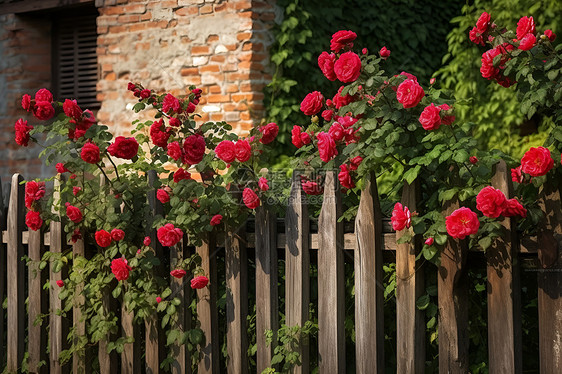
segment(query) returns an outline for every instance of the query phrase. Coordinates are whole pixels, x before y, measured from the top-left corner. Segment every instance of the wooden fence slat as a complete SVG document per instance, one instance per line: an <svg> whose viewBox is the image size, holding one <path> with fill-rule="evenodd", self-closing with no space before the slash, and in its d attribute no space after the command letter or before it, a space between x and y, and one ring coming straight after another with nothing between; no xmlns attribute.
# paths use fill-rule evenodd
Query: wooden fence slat
<svg viewBox="0 0 562 374"><path fill-rule="evenodd" d="M488 304L488 332L489 368L492 373L499 372L522 373L522 346L520 286L520 273L517 255L518 242L513 218L503 217L498 219L502 226L505 233L502 237L495 238L491 246L486 251L487 264ZM492 178L492 185L503 192L506 197L510 198L513 194L512 180L504 160L495 165L495 172Z"/></svg>
<svg viewBox="0 0 562 374"><path fill-rule="evenodd" d="M357 216L355 222L355 230L357 241L354 257L355 281L355 320L356 342L356 373L384 373L384 299L382 246L382 218L376 180L373 176L365 178L365 185L362 191Z"/></svg>
<svg viewBox="0 0 562 374"><path fill-rule="evenodd" d="M271 366L271 362L276 344L278 325L278 299L277 280L278 278L277 251L276 239L277 235L277 228L276 215L265 207L261 206L256 209L256 246L255 250L256 256L256 333L257 355L257 372L260 373L267 368ZM265 334L266 330L272 330L274 335L272 344L267 345Z"/></svg>
<svg viewBox="0 0 562 374"><path fill-rule="evenodd" d="M142 368L141 351L141 326L133 323L134 317L133 312L128 310L124 304L121 306L121 317L122 337L133 337L134 342L125 344L121 356L121 373L132 374L141 372Z"/></svg>
<svg viewBox="0 0 562 374"><path fill-rule="evenodd" d="M245 241L245 232L235 233L237 232L229 232L226 241L225 255L227 292L226 299L227 345L228 358L227 371L231 374L248 373L248 359L247 355L248 345L248 337L246 324L246 320L248 312L247 255ZM239 230L244 231L244 227Z"/></svg>
<svg viewBox="0 0 562 374"><path fill-rule="evenodd" d="M177 320L176 325L172 327L184 332L191 329L191 315L189 306L191 302L191 288L187 286L187 277L179 279L171 276L170 288L172 292L172 297L180 299L181 303L176 309ZM171 348L174 360L171 364L172 373L181 374L191 374L191 360L185 344L174 344ZM187 236L186 236L176 245L170 248L170 269L171 271L177 268L177 264L189 256L187 244Z"/></svg>
<svg viewBox="0 0 562 374"><path fill-rule="evenodd" d="M425 333L424 312L416 307L416 301L424 293L424 278L423 269L416 268L415 258L419 252L420 246L419 238L415 238L409 243L397 244L396 255L396 299L397 321L397 372L405 374L416 373L424 373L425 367ZM409 208L410 212L414 212L417 208L417 204L419 200L420 190L417 180L412 185L404 183L401 203ZM397 242L408 229L404 229L396 233Z"/></svg>
<svg viewBox="0 0 562 374"><path fill-rule="evenodd" d="M65 278L65 273L64 268L58 273L54 273L53 264L51 261L49 276L50 284L50 315L49 319L50 349L50 373L70 373L71 365L60 366L59 357L61 352L68 347L67 340L69 325L67 318L57 314L57 310L62 310L62 300L58 297L61 290L56 284L56 281ZM62 228L62 217L59 216L60 220L59 222L52 221L50 225L50 252L57 254L62 253L66 242L66 235ZM54 199L53 208L61 203L60 191L62 182L58 177L54 181L53 195Z"/></svg>
<svg viewBox="0 0 562 374"><path fill-rule="evenodd" d="M151 374L159 373L160 367L160 362L165 356L166 341L156 310L153 314L145 319L145 351L146 373ZM160 258L164 258L163 249L156 235L156 229L152 229L153 217L163 213L163 206L156 198L156 189L152 188L147 194L148 200L151 210L152 217L149 217L147 227L151 241L156 257ZM150 186L153 186L158 177L157 173L153 170L148 172L148 182ZM161 273L160 275L165 278L169 275Z"/></svg>
<svg viewBox="0 0 562 374"><path fill-rule="evenodd" d="M47 362L47 356L45 347L47 347L47 324L44 320L41 324L36 323L37 315L44 315L48 313L48 294L43 290L43 286L46 282L48 276L46 270L40 270L38 265L45 251L43 230L29 231L28 255L31 261L28 271L28 369L30 373L47 373L48 370L47 365L38 366L41 361Z"/></svg>
<svg viewBox="0 0 562 374"><path fill-rule="evenodd" d="M285 220L286 239L285 248L286 262L285 293L286 325L291 327L297 325L302 327L309 318L310 282L309 224L308 207L305 194L302 189L300 175L295 171L293 175L292 185ZM302 365L293 368L293 374L304 374L309 373L309 348L307 340L300 340L297 352L300 354Z"/></svg>
<svg viewBox="0 0 562 374"><path fill-rule="evenodd" d="M78 295L75 300L76 304L73 308L73 322L75 337L75 344L82 337L87 339L86 334L86 324L80 308L85 304L85 298L83 294L84 286L83 282L76 285L76 294ZM86 346L73 354L73 373L82 373L87 374L91 372L91 365L89 362L87 355L87 343ZM79 257L85 257L85 247L83 239L79 239L72 245L73 259Z"/></svg>
<svg viewBox="0 0 562 374"><path fill-rule="evenodd" d="M443 374L455 374L468 373L468 349L469 345L468 330L468 293L466 261L467 255L467 240L460 240L449 238L440 256L440 265L438 269L438 310L439 362L439 372ZM444 215L448 216L459 207L458 199L445 203Z"/></svg>
<svg viewBox="0 0 562 374"><path fill-rule="evenodd" d="M23 181L23 177L19 174L14 174L12 178L7 227L8 231L7 260L7 297L8 301L7 316L7 371L16 372L21 365L25 350L25 324L25 319L20 317L26 314L24 302L25 301L24 284L25 264L21 259L24 254L24 249L21 239L25 224L24 185L19 183Z"/></svg>
<svg viewBox="0 0 562 374"><path fill-rule="evenodd" d="M0 300L4 301L6 293L7 271L7 252L3 233L7 226L6 218L6 213L4 203L4 198L1 180L0 182L0 232L2 232L0 243ZM0 308L0 363L4 362L7 349L7 344L4 338L5 334L5 330L4 328L6 315L3 308Z"/></svg>
<svg viewBox="0 0 562 374"><path fill-rule="evenodd" d="M334 171L327 171L325 177L324 198L318 224L319 240L318 263L318 317L319 367L319 373L345 373L345 357L344 304L345 296L344 291L343 232L343 222L337 222L342 213L341 195L339 191L339 184Z"/></svg>
<svg viewBox="0 0 562 374"><path fill-rule="evenodd" d="M218 312L216 303L217 299L217 292L218 280L216 254L216 246L215 235L209 235L206 241L205 239L201 246L197 247L197 252L201 258L201 266L205 274L209 280L208 286L197 290L197 315L201 325L200 327L204 334L205 343L202 347L198 369L199 374L219 374L219 351Z"/></svg>
<svg viewBox="0 0 562 374"><path fill-rule="evenodd" d="M539 248L538 255L540 264L544 270L538 272L539 351L540 373L562 373L562 259L562 228L561 183L558 187L544 185L540 195L539 204L546 215L539 233Z"/></svg>

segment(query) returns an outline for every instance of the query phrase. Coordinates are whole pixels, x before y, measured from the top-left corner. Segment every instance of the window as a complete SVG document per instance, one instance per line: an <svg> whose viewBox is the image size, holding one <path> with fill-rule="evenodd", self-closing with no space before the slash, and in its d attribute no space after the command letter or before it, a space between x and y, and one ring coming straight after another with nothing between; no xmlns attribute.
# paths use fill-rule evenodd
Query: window
<svg viewBox="0 0 562 374"><path fill-rule="evenodd" d="M67 98L76 99L79 105L84 109L99 109L100 105L96 98L96 86L98 79L98 68L96 51L97 39L97 29L96 22L97 12L95 8L75 8L72 13L54 13L53 18L52 29L53 33L52 64L53 69L52 76L52 85L55 97L59 100Z"/></svg>

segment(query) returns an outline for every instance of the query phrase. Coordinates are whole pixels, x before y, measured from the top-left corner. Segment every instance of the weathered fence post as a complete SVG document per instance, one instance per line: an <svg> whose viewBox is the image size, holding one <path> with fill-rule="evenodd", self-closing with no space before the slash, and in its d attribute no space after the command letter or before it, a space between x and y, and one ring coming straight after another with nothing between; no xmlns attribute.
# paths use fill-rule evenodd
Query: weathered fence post
<svg viewBox="0 0 562 374"><path fill-rule="evenodd" d="M78 340L82 339L86 339L85 346L73 354L73 373L82 373L86 374L91 372L91 366L87 361L87 348L86 325L83 319L81 308L85 303L85 298L83 294L84 286L84 281L76 285L76 304L73 308L73 314L74 334L76 335L75 344L78 344ZM83 239L78 239L73 245L73 265L78 257L85 257L85 248Z"/></svg>
<svg viewBox="0 0 562 374"><path fill-rule="evenodd" d="M517 256L518 248L518 241L514 219L509 217L503 217L500 222L505 234L501 237L495 238L492 244L486 251L487 264L488 296L488 332L489 364L490 372L507 372L516 374L522 372L521 319L520 280L520 273ZM495 167L495 172L492 178L492 185L503 192L506 197L510 198L513 194L512 182L505 161L501 160Z"/></svg>
<svg viewBox="0 0 562 374"><path fill-rule="evenodd" d="M226 298L227 340L227 345L228 359L227 370L229 374L243 374L248 372L248 359L247 355L248 343L248 338L246 322L248 311L248 299L247 295L248 291L247 276L247 255L245 237L245 230L243 226L239 232L227 232L225 251L227 293Z"/></svg>
<svg viewBox="0 0 562 374"><path fill-rule="evenodd" d="M4 231L7 227L7 215L5 211L1 179L0 181L0 256L0 300L4 300L6 295L5 290L7 279L7 252L4 241L8 239L4 237ZM4 362L7 349L6 341L4 338L5 334L4 323L6 315L3 308L0 308L0 362Z"/></svg>
<svg viewBox="0 0 562 374"><path fill-rule="evenodd" d="M134 342L125 344L121 356L121 373L132 374L139 373L142 367L141 350L141 326L138 324L134 324L134 316L133 311L129 311L124 301L121 306L121 319L122 337L133 337Z"/></svg>
<svg viewBox="0 0 562 374"><path fill-rule="evenodd" d="M397 322L397 372L405 374L418 373L423 373L425 369L425 334L424 311L418 309L415 302L424 293L424 276L423 269L417 268L415 259L421 246L419 239L414 237L410 243L397 244L396 255L396 300ZM401 202L405 206L412 212L416 211L420 193L419 183L416 179L413 184L404 183ZM408 229L404 229L396 233L397 242L403 236Z"/></svg>
<svg viewBox="0 0 562 374"><path fill-rule="evenodd" d="M278 277L277 254L277 228L276 215L263 205L256 209L255 232L256 282L256 333L257 355L257 372L260 373L267 368L271 366L271 360L273 356L276 341L278 326L278 298L277 281ZM274 335L272 344L267 346L265 332L272 329Z"/></svg>
<svg viewBox="0 0 562 374"><path fill-rule="evenodd" d="M145 319L145 346L146 374L152 374L159 373L160 367L160 362L164 355L165 343L166 343L158 316L156 311ZM164 213L162 205L156 198L156 189L152 188L147 195L152 215L147 223L151 242L157 258L163 258L163 248L157 238L156 230L152 229L153 219L156 215ZM157 173L153 170L148 171L148 182L150 187L153 187L158 177ZM165 277L167 274L159 274Z"/></svg>
<svg viewBox="0 0 562 374"><path fill-rule="evenodd" d="M191 304L191 288L187 287L186 278L179 279L171 276L170 283L170 287L172 294L172 298L177 298L182 302L176 309L177 320L174 326L169 326L184 332L191 329L191 315L190 310L187 306ZM191 360L185 344L174 344L171 348L175 360L171 364L172 373L181 374L191 374ZM187 235L184 235L183 239L174 246L170 248L170 270L176 269L177 264L189 256L189 252L187 244Z"/></svg>
<svg viewBox="0 0 562 374"><path fill-rule="evenodd" d="M382 218L375 176L371 175L365 179L365 186L361 193L361 198L355 223L356 245L354 256L355 282L355 319L356 341L356 373L384 373L384 305L383 266L382 252L383 248L382 235Z"/></svg>
<svg viewBox="0 0 562 374"><path fill-rule="evenodd" d="M540 195L539 204L545 214L545 218L540 228L538 239L539 244L538 253L539 261L542 268L538 273L539 350L540 368L540 373L562 373L562 265L562 227L561 186L560 181L558 186L543 185Z"/></svg>
<svg viewBox="0 0 562 374"><path fill-rule="evenodd" d="M201 258L201 266L205 274L209 280L208 286L197 290L197 315L201 325L201 329L204 333L205 341L201 351L200 359L198 369L199 374L219 374L219 351L218 312L216 303L217 299L217 292L218 280L216 254L216 246L215 235L210 235L203 242L201 246L197 247L197 252Z"/></svg>
<svg viewBox="0 0 562 374"><path fill-rule="evenodd" d="M468 373L469 368L468 355L469 340L468 335L468 294L466 261L468 249L466 240L461 240L449 238L440 256L440 265L438 269L438 311L439 361L439 373L444 374L455 374ZM444 203L444 215L448 216L459 207L458 199Z"/></svg>
<svg viewBox="0 0 562 374"><path fill-rule="evenodd" d="M69 318L66 316L58 315L56 310L63 310L62 301L59 297L60 289L56 284L57 280L62 279L67 275L64 269L57 273L54 272L53 262L51 261L49 277L50 285L50 315L49 319L50 345L50 373L69 373L72 365L68 365L61 366L59 360L60 353L68 347L67 338L69 326ZM63 230L62 218L59 213L59 222L52 221L50 225L50 252L56 254L61 254L66 246L66 235ZM60 210L61 200L60 191L62 188L60 184L64 182L61 175L54 180L53 195L53 208L58 205Z"/></svg>
<svg viewBox="0 0 562 374"><path fill-rule="evenodd" d="M324 199L319 218L318 231L319 235L318 266L318 316L319 366L319 373L345 373L345 359L344 302L345 298L343 249L344 244L343 223L338 221L342 213L341 194L339 190L339 185L335 172L331 170L326 172L324 187Z"/></svg>
<svg viewBox="0 0 562 374"><path fill-rule="evenodd" d="M20 184L24 178L19 174L14 174L11 183L11 189L7 222L8 233L7 254L7 298L8 302L7 317L7 370L10 372L16 372L21 365L25 350L25 319L21 317L26 314L25 305L25 290L24 285L25 263L21 260L24 253L24 249L22 241L22 234L25 224L24 185Z"/></svg>
<svg viewBox="0 0 562 374"><path fill-rule="evenodd" d="M302 189L300 176L296 170L293 174L292 185L285 219L286 241L286 247L285 251L286 259L285 294L286 325L290 327L297 325L302 327L309 318L310 283L309 270L310 265L309 240L309 221L307 201ZM293 374L305 374L309 372L309 352L308 341L301 339L298 349L302 365L293 369Z"/></svg>

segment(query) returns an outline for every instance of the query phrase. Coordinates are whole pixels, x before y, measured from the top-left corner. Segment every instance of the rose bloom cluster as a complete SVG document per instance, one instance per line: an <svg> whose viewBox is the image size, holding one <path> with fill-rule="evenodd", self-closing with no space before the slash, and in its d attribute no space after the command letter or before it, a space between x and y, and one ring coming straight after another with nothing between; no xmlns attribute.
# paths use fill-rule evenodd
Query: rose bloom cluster
<svg viewBox="0 0 562 374"><path fill-rule="evenodd" d="M521 183L530 182L533 177L538 177L546 175L554 166L554 160L549 149L544 147L531 147L524 155L521 160L521 165L511 170L512 181L514 182ZM562 153L561 155L561 165L562 163ZM527 178L524 176L526 175L530 176Z"/></svg>

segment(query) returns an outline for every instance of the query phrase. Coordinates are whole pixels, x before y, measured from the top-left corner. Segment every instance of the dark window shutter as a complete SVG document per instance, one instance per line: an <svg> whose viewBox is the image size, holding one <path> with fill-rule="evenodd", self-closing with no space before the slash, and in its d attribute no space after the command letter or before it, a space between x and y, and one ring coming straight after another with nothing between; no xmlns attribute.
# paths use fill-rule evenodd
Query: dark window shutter
<svg viewBox="0 0 562 374"><path fill-rule="evenodd" d="M84 109L99 109L100 104L96 99L96 86L98 79L98 68L96 51L97 39L96 13L89 14L58 15L53 18L53 83L57 99L76 99L80 107Z"/></svg>

